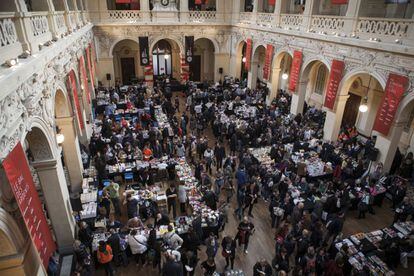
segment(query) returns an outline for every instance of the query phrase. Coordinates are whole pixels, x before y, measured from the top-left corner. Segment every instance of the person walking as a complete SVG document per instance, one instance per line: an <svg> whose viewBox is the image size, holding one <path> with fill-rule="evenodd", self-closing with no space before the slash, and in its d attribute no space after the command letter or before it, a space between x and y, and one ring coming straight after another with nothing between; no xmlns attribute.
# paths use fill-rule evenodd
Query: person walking
<svg viewBox="0 0 414 276"><path fill-rule="evenodd" d="M167 201L168 209L168 213L170 213L172 208L173 213L173 217L175 220L176 214L176 203L177 193L176 188L174 184L171 184L169 188L166 191Z"/></svg>
<svg viewBox="0 0 414 276"><path fill-rule="evenodd" d="M244 250L245 254L248 254L248 251L247 251L251 235L253 235L254 231L255 231L253 223L250 222L247 216L243 217L243 221L239 223L238 230L236 237L239 243L239 246L244 246Z"/></svg>
<svg viewBox="0 0 414 276"><path fill-rule="evenodd" d="M230 269L233 270L234 268L234 263L236 252L236 240L229 236L225 236L227 237L224 237L221 244L222 248L222 256L225 258L226 262L225 271L230 265Z"/></svg>
<svg viewBox="0 0 414 276"><path fill-rule="evenodd" d="M104 191L108 192L110 199L113 205L115 210L115 214L119 216L122 216L120 205L120 201L119 188L120 188L119 184L118 184L113 181L111 181L109 185L103 189Z"/></svg>

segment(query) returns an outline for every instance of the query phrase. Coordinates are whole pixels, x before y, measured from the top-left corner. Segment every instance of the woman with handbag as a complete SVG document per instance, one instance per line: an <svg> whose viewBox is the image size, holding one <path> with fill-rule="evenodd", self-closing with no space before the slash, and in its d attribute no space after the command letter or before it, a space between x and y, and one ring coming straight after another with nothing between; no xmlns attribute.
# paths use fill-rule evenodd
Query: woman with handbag
<svg viewBox="0 0 414 276"><path fill-rule="evenodd" d="M227 236L225 237L224 237L221 244L222 248L222 256L225 258L226 262L225 270L230 266L231 270L233 270L236 251L236 240L230 237L231 236Z"/></svg>

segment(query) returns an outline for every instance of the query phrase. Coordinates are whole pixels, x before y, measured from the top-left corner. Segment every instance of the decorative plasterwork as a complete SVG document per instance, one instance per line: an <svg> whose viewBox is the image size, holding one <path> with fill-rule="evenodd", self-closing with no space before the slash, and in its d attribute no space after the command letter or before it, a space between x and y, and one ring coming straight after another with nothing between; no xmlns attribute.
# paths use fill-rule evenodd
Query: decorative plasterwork
<svg viewBox="0 0 414 276"><path fill-rule="evenodd" d="M34 73L20 84L17 89L5 97L0 103L0 143L0 160L5 158L14 147L18 141L22 139L31 128L31 123L34 118L40 118L47 126L52 134L54 131L54 100L52 96L57 89L57 83L66 83L66 76L72 68L77 68L78 58L76 54L86 48L93 38L93 32L89 31L66 48L62 49L60 53L47 63L43 71Z"/></svg>

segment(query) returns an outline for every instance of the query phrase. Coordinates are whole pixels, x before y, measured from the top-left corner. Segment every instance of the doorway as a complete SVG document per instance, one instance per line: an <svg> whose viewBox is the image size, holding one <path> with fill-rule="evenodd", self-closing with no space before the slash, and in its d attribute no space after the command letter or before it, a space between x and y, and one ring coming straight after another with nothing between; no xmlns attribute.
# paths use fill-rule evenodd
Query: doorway
<svg viewBox="0 0 414 276"><path fill-rule="evenodd" d="M350 127L355 126L356 121L358 116L358 112L359 106L361 102L361 96L351 93L349 93L349 97L347 100L343 115L342 123L342 127Z"/></svg>
<svg viewBox="0 0 414 276"><path fill-rule="evenodd" d="M199 55L194 55L193 58L192 62L190 64L190 80L193 81L201 81L201 56Z"/></svg>
<svg viewBox="0 0 414 276"><path fill-rule="evenodd" d="M122 58L120 59L121 63L122 77L122 82L125 84L129 82L130 80L136 76L135 69L135 63L134 58L128 58Z"/></svg>

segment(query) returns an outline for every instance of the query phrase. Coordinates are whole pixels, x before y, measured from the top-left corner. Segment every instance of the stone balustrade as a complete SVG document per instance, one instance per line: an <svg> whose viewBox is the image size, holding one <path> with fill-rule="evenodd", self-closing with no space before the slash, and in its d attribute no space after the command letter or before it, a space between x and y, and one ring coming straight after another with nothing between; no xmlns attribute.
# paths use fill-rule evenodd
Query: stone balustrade
<svg viewBox="0 0 414 276"><path fill-rule="evenodd" d="M218 20L216 11L190 11L189 14L188 18L190 22L195 23L202 23L206 22L211 23L216 23Z"/></svg>
<svg viewBox="0 0 414 276"><path fill-rule="evenodd" d="M273 13L257 13L256 20L256 24L259 26L268 27L272 27L272 26L274 22L274 17L275 17Z"/></svg>
<svg viewBox="0 0 414 276"><path fill-rule="evenodd" d="M253 19L253 13L251 12L241 12L240 15L239 20L241 24L245 24L248 25L252 23Z"/></svg>
<svg viewBox="0 0 414 276"><path fill-rule="evenodd" d="M397 40L403 41L404 40L409 40L413 41L414 37L412 36L414 27L414 20L410 19L399 19L377 18L359 17L354 34L362 39L368 39L380 42L380 41L389 42L394 42Z"/></svg>
<svg viewBox="0 0 414 276"><path fill-rule="evenodd" d="M299 14L281 14L281 23L280 27L286 29L294 29L299 30L302 25L303 21L303 16Z"/></svg>
<svg viewBox="0 0 414 276"><path fill-rule="evenodd" d="M0 63L4 63L8 59L17 57L22 51L22 46L20 42L19 43L19 38L17 33L15 21L17 19L12 12L2 12L0 15Z"/></svg>
<svg viewBox="0 0 414 276"><path fill-rule="evenodd" d="M312 16L311 18L311 22L310 31L315 32L320 32L332 34L339 34L343 33L345 24L345 18L340 16L323 16L317 15L319 16Z"/></svg>
<svg viewBox="0 0 414 276"><path fill-rule="evenodd" d="M55 37L60 37L64 36L67 32L68 28L67 28L65 20L65 16L64 11L56 11L51 14L54 20L55 24L55 34L54 32Z"/></svg>

